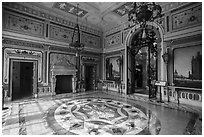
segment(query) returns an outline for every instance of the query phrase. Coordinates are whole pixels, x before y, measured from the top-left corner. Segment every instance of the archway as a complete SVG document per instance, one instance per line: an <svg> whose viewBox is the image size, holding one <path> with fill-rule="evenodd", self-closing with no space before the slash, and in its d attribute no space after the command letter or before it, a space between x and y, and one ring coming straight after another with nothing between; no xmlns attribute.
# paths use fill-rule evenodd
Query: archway
<svg viewBox="0 0 204 137"><path fill-rule="evenodd" d="M143 34L144 29L140 28L140 26L138 25L131 29L126 39L126 70L126 78L127 84L126 82L127 87L126 88L127 94L141 93L144 94L149 95L150 98L155 97L156 97L156 88L154 85L155 80L164 79L161 77L161 73L163 73L163 66L162 68L163 63L161 60L161 53L163 53L163 41L163 30L158 24L153 22L154 23L147 23L147 26L145 30L145 31L147 35L142 41L141 38L143 37L144 33Z"/></svg>

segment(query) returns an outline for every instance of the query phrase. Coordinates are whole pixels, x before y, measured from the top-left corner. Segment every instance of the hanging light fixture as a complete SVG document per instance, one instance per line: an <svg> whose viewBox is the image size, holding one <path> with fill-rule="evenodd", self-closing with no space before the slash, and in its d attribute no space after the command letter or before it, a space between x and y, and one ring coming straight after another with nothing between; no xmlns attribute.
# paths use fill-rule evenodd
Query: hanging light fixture
<svg viewBox="0 0 204 137"><path fill-rule="evenodd" d="M79 14L78 9L78 5L80 4L77 4L77 14L76 12L77 18L77 23L75 27L74 26L74 30L71 43L69 44L70 46L70 48L72 48L76 51L77 63L76 67L77 69L77 73L76 90L78 92L80 92L83 85L82 86L81 73L81 68L80 64L81 60L81 51L85 50L84 49L84 45L85 46L82 42L81 44L80 33L80 31L78 21L78 14L79 16L78 12ZM77 30L77 37L75 41L74 35L75 37L75 33Z"/></svg>
<svg viewBox="0 0 204 137"><path fill-rule="evenodd" d="M80 31L78 21L78 5L80 4L77 4L77 14L76 12L77 16L77 23L75 27L74 26L74 31L72 36L72 40L70 44L69 44L72 49L73 47L76 51L76 56L80 56L79 55L82 50L84 50L84 44L80 42ZM77 31L77 39L74 41L75 32Z"/></svg>
<svg viewBox="0 0 204 137"><path fill-rule="evenodd" d="M133 9L130 10L128 14L128 21L132 22L134 24L140 24L140 27L145 28L146 26L146 22L149 21L153 21L157 18L161 17L162 16L161 11L162 13L162 9L160 5L155 4L155 2L134 2L133 5Z"/></svg>

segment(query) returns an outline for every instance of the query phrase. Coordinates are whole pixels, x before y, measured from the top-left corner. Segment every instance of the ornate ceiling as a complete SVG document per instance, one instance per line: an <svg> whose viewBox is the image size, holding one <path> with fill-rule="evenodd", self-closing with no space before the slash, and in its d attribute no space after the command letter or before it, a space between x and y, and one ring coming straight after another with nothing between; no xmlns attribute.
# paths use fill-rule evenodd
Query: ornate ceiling
<svg viewBox="0 0 204 137"><path fill-rule="evenodd" d="M63 16L64 18L68 18L72 20L72 21L76 20L76 16L78 13L79 17L79 22L91 25L90 24L104 31L114 26L117 26L127 22L127 14L130 9L132 2L41 2L36 3L32 2L33 3L25 3L31 5L34 7L36 7L48 10L50 13L54 13ZM158 3L162 6L163 6L169 3L162 2L164 3ZM77 9L76 7L79 3L79 8L77 13Z"/></svg>

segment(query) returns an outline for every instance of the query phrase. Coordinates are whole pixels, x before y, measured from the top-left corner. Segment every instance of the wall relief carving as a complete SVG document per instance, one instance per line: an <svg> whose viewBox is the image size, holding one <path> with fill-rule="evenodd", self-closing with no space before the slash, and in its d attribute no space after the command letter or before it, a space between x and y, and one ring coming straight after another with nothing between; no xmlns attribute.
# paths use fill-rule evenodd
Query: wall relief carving
<svg viewBox="0 0 204 137"><path fill-rule="evenodd" d="M50 56L50 67L52 68L54 66L63 66L67 68L75 68L76 64L76 59L74 55L70 55L57 53L51 53Z"/></svg>

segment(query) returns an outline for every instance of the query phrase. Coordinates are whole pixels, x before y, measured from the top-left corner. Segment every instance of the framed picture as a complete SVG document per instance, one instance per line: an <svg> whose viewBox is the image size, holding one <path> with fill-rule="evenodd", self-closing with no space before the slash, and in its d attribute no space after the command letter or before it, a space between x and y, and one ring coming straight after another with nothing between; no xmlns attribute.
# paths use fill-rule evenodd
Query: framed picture
<svg viewBox="0 0 204 137"><path fill-rule="evenodd" d="M115 56L117 57L112 57L106 58L106 79L109 80L116 81L120 81L121 79L121 66L122 60L120 56Z"/></svg>
<svg viewBox="0 0 204 137"><path fill-rule="evenodd" d="M196 88L202 88L202 46L200 45L198 46L193 46L181 48L178 48L174 49L174 76L173 74L174 80L173 78L175 86L185 87Z"/></svg>

